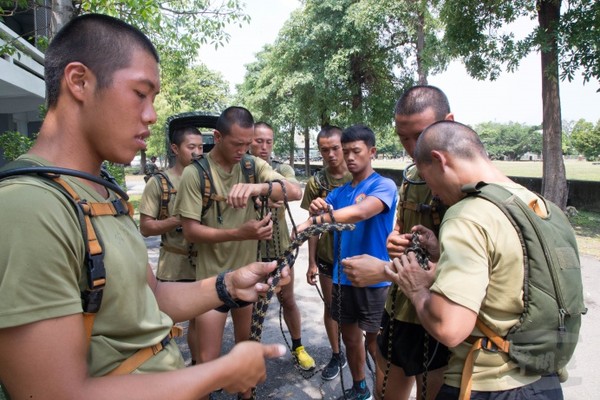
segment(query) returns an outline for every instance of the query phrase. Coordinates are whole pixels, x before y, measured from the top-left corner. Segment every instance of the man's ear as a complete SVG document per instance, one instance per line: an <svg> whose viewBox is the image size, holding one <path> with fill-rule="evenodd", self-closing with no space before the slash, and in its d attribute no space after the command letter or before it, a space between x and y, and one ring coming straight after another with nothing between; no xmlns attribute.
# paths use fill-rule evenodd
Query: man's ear
<svg viewBox="0 0 600 400"><path fill-rule="evenodd" d="M178 155L179 151L179 150L178 146L174 143L171 143L170 146L171 149L175 155Z"/></svg>
<svg viewBox="0 0 600 400"><path fill-rule="evenodd" d="M93 75L87 66L79 62L72 62L65 66L62 84L62 89L66 90L71 96L80 101L82 101L87 93L92 90L91 79Z"/></svg>
<svg viewBox="0 0 600 400"><path fill-rule="evenodd" d="M219 144L222 138L222 133L215 129L213 132L214 142Z"/></svg>
<svg viewBox="0 0 600 400"><path fill-rule="evenodd" d="M446 155L442 152L435 150L431 150L431 156L434 161L435 162L440 165L440 167L444 168L447 166L448 162Z"/></svg>
<svg viewBox="0 0 600 400"><path fill-rule="evenodd" d="M449 113L445 116L444 120L447 121L454 121L455 119L454 115L453 113Z"/></svg>
<svg viewBox="0 0 600 400"><path fill-rule="evenodd" d="M369 151L370 151L370 155L372 160L376 159L377 148L374 146L372 147L371 147Z"/></svg>

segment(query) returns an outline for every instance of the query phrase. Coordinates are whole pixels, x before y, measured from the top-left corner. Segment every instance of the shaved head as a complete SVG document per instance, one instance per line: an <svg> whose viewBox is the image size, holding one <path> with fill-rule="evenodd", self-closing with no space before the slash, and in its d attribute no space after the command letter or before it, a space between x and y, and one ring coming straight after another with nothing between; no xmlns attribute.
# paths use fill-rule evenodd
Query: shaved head
<svg viewBox="0 0 600 400"><path fill-rule="evenodd" d="M424 130L417 141L415 152L415 161L418 163L429 163L432 161L431 152L435 150L449 153L455 157L471 160L475 158L488 158L485 148L478 135L475 131L466 125L453 121L438 121Z"/></svg>

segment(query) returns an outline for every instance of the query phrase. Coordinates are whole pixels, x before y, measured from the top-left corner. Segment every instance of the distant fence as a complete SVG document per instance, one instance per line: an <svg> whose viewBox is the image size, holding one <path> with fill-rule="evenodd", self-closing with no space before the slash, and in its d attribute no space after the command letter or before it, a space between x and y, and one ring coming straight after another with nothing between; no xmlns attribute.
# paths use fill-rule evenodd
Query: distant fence
<svg viewBox="0 0 600 400"><path fill-rule="evenodd" d="M600 212L600 182L593 181L568 180L568 196L567 205L572 206L578 209L590 211ZM537 193L541 193L542 178L509 177L514 181ZM392 169L375 168L378 173L393 180L397 183L401 182L402 178L402 170ZM311 175L316 169L322 167L311 165ZM303 165L297 164L295 167L303 169Z"/></svg>

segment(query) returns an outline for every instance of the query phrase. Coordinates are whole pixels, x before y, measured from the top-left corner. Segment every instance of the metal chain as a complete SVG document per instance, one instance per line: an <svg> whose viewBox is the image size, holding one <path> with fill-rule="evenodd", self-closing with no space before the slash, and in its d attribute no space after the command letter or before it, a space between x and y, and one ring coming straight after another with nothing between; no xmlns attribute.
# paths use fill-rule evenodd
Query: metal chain
<svg viewBox="0 0 600 400"><path fill-rule="evenodd" d="M270 275L272 279L269 288L264 296L261 296L258 301L254 304L252 319L250 338L252 340L260 342L262 334L263 324L269 304L275 292L275 289L281 278L281 272L286 265L293 265L298 253L299 248L309 237L317 235L330 231L338 231L351 230L355 229L355 224L345 224L332 223L328 224L313 225L297 235L283 254L277 258L277 268ZM252 398L255 399L255 389L253 389Z"/></svg>
<svg viewBox="0 0 600 400"><path fill-rule="evenodd" d="M337 252L335 252L337 255L337 287L337 295L336 302L338 313L337 328L338 326L338 346L341 354L342 339L341 330L341 323L340 323L342 312L342 294L341 275L342 269L340 264L341 260L341 235L338 235L336 243L337 245ZM346 392L344 382L343 374L343 370L340 364L340 382L342 393L343 398L346 399ZM334 261L334 266L336 263Z"/></svg>
<svg viewBox="0 0 600 400"><path fill-rule="evenodd" d="M411 245L405 249L405 254L412 252L415 254L417 261L423 270L429 270L429 253L421 245L419 235L417 232L413 232L411 240ZM427 396L427 383L429 360L429 334L425 331L423 341L423 365L422 382L421 399L425 400Z"/></svg>
<svg viewBox="0 0 600 400"><path fill-rule="evenodd" d="M387 353L386 368L385 368L381 394L381 400L385 400L385 393L390 371L393 345L393 334L396 309L396 301L398 289L398 285L394 285L392 289L390 310L391 312L390 319L388 325L388 334ZM421 268L425 270L429 270L429 254L421 245L418 232L414 232L412 235L410 245L405 250L404 252L407 256L410 252L414 253ZM421 397L422 399L426 398L427 375L427 371L429 364L429 335L425 332L424 342L423 381Z"/></svg>

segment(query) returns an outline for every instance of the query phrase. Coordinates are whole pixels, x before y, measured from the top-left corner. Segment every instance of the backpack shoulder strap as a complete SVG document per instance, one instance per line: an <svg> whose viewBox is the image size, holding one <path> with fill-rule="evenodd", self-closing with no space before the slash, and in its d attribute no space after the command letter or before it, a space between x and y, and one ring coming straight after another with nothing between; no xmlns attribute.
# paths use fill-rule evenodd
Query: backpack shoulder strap
<svg viewBox="0 0 600 400"><path fill-rule="evenodd" d="M160 171L154 174L153 176L158 182L161 189L161 196L159 202L159 211L158 220L164 220L169 216L168 211L168 206L172 195L176 194L177 192L172 183L165 172Z"/></svg>
<svg viewBox="0 0 600 400"><path fill-rule="evenodd" d="M117 216L124 215L133 215L133 206L122 197L120 193L126 194L117 186L118 191L113 189L114 183L108 182L101 178L79 171L55 167L34 166L26 161L19 161L10 164L0 172L0 180L25 175L36 176L59 190L73 205L79 220L85 245L85 265L86 289L81 294L85 329L89 347L95 316L101 306L103 291L106 281L106 272L104 266L104 254L101 240L97 234L91 218L96 216L109 215ZM60 175L67 175L79 177L99 183L117 192L119 198L109 203L99 202L89 202L81 198L73 188Z"/></svg>
<svg viewBox="0 0 600 400"><path fill-rule="evenodd" d="M222 224L222 217L219 202L219 196L216 195L214 182L212 177L210 165L207 158L203 155L198 158L193 160L192 164L197 169L200 180L200 191L202 195L202 208L201 219L203 219L206 213L210 208L215 201L216 203L218 216L217 217L219 224Z"/></svg>
<svg viewBox="0 0 600 400"><path fill-rule="evenodd" d="M328 193L333 189L331 183L328 178L324 168L323 168L316 171L313 176L314 180L317 185L319 190L318 195L319 197L323 198L327 197Z"/></svg>
<svg viewBox="0 0 600 400"><path fill-rule="evenodd" d="M254 156L245 153L240 162L242 170L246 183L256 183L255 160Z"/></svg>

